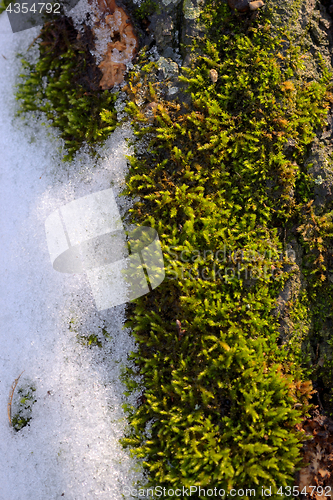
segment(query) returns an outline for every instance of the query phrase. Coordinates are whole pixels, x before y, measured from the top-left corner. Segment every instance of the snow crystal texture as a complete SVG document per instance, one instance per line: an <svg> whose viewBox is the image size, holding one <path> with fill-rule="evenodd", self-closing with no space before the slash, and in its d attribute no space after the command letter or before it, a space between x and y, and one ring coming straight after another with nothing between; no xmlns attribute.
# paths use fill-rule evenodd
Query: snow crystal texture
<svg viewBox="0 0 333 500"><path fill-rule="evenodd" d="M124 498L121 491L142 478L142 468L122 448L118 441L124 433L126 421L122 408L124 387L119 377L129 351L135 347L128 330L123 329L124 305L97 312L86 275L60 274L52 268L47 245L44 224L50 214L72 200L103 189L113 188L121 214L131 202L118 195L123 185L126 162L124 155L128 153L125 139L131 133L128 128L119 129L110 138L102 151L102 158L96 165L83 150L72 163L63 163L60 156L61 142L50 130L32 117L28 126L21 125L19 119L14 119L15 107L14 86L21 67L16 52L24 53L38 33L38 27L12 35L6 12L0 18L0 225L0 343L0 500L87 500L119 500ZM11 385L23 370L19 385L32 383L36 388L31 423L18 432L9 426L7 406ZM93 333L99 345L87 345Z"/></svg>

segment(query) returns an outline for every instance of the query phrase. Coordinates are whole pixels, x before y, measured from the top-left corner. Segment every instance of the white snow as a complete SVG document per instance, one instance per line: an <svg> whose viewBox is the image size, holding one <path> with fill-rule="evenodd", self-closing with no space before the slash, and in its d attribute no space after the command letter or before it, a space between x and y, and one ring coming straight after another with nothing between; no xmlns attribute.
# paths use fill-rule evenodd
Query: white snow
<svg viewBox="0 0 333 500"><path fill-rule="evenodd" d="M69 9L64 6L64 10L66 15L71 17L74 23L74 25L78 30L83 31L82 23L85 22L88 26L93 26L98 20L96 13L96 10L98 13L98 4L96 0L92 1L84 0L79 0L73 9Z"/></svg>
<svg viewBox="0 0 333 500"><path fill-rule="evenodd" d="M123 328L124 306L97 312L86 276L58 273L52 267L48 251L44 226L46 218L57 209L75 199L112 186L117 195L121 189L127 164L123 155L128 154L125 139L131 132L126 126L112 135L104 149L103 158L96 166L84 150L73 163L62 163L60 155L61 141L52 135L53 131L32 118L28 127L13 118L16 106L13 87L20 69L20 61L14 56L18 52L24 52L38 33L37 27L14 35L10 30L7 15L2 13L0 20L0 321L0 500L74 500L96 499L103 500L122 499L122 489L133 485L142 475L140 464L131 459L118 442L124 432L126 421L122 408L124 387L119 380L120 368L125 364L127 353L134 348L133 338ZM30 380L35 384L37 401L33 407L31 424L17 433L10 427L7 416L7 404L11 384L24 369L19 385ZM104 348L84 346L78 338L98 333ZM117 197L121 213L130 201ZM109 341L102 336L102 327L110 334Z"/></svg>

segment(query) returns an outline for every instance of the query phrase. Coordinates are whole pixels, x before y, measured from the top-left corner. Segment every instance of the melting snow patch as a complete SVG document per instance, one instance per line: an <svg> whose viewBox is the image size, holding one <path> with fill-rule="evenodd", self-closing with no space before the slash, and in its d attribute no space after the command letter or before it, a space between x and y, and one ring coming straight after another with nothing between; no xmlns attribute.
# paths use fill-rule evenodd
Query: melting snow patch
<svg viewBox="0 0 333 500"><path fill-rule="evenodd" d="M122 489L143 478L140 464L131 459L118 442L127 424L122 408L124 388L119 377L129 351L134 348L133 339L124 327L124 305L98 313L85 275L61 274L53 270L48 252L44 224L48 215L70 201L94 192L112 187L118 195L123 185L128 151L125 140L131 133L126 125L114 133L101 151L102 159L95 164L83 149L71 164L61 162L59 152L60 141L32 117L28 128L13 118L16 106L13 87L20 69L20 63L15 54L24 52L38 33L36 28L14 34L6 33L7 15L2 13L0 20L0 141L1 145L0 174L0 218L1 230L0 268L1 311L0 326L1 343L0 362L0 426L1 442L0 465L0 500L92 499L109 500L122 498ZM17 432L8 425L7 402L12 383L24 369L22 384L33 383L35 389L30 423ZM116 197L120 212L124 213L131 202L124 197Z"/></svg>

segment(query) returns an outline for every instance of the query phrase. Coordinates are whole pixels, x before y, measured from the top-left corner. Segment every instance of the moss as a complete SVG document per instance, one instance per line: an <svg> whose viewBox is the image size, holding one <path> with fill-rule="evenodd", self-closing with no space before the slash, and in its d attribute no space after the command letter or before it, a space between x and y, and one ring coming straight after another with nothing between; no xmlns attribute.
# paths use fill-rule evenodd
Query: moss
<svg viewBox="0 0 333 500"><path fill-rule="evenodd" d="M96 334L91 334L87 336L82 335L78 335L77 337L80 343L85 346L89 347L94 346L98 346L96 347L102 348L103 346L102 342L101 342Z"/></svg>
<svg viewBox="0 0 333 500"><path fill-rule="evenodd" d="M213 483L222 488L273 486L273 498L280 498L275 487L293 483L294 472L300 467L302 436L295 427L307 413L312 392L310 378L330 386L331 340L327 334L325 354L316 351L319 340L325 337L333 299L330 277L330 242L332 235L332 214L328 206L319 208L313 204L316 182L309 170L309 150L323 124L332 99L330 76L320 55L314 61L316 78L310 80L299 43L292 44L294 23L300 2L294 2L294 12L288 28L271 27L276 14L270 7L255 18L230 11L225 2L208 0L200 21L206 25L206 37L194 43L195 60L181 77L193 107L164 101L153 72L155 64L140 59L141 73L131 75L126 89L132 100L126 111L132 115L138 141L145 140L145 148L138 147L128 177L126 194L139 200L129 215L131 222L154 227L160 235L166 267L166 278L163 284L128 308L128 318L137 342L137 350L130 355L135 367L123 374L130 392L142 392L136 406L126 405L131 430L122 442L144 461L152 486L207 486ZM30 74L18 90L25 109L42 110L60 129L71 157L81 144L101 140L115 127L114 95L92 88L99 78L69 21L62 19L56 29L62 35L54 40L50 24L44 26L37 65L25 63ZM291 262L286 254L287 242L295 239L303 251L303 261ZM278 299L292 281L300 281L279 315L275 313ZM153 4L146 1L136 15L145 17ZM288 318L287 342L281 336L281 322ZM101 341L94 333L83 340L91 345ZM209 76L213 68L219 75L215 84ZM279 10L289 8L290 1L278 5ZM144 107L153 102L150 115Z"/></svg>
<svg viewBox="0 0 333 500"><path fill-rule="evenodd" d="M109 341L112 340L112 336L109 334L105 328L101 328L101 333L98 334L92 333L90 335L86 334L77 334L77 338L79 342L83 345L88 347L95 346L102 348L104 347L105 341Z"/></svg>
<svg viewBox="0 0 333 500"><path fill-rule="evenodd" d="M157 3L153 0L145 0L141 2L139 6L135 5L133 7L133 14L135 18L142 21L152 15L157 9Z"/></svg>
<svg viewBox="0 0 333 500"><path fill-rule="evenodd" d="M26 384L18 388L17 395L13 404L13 408L14 412L12 419L12 426L17 432L23 428L28 425L32 417L32 407L36 400L34 394L36 390L33 384Z"/></svg>
<svg viewBox="0 0 333 500"><path fill-rule="evenodd" d="M154 227L159 233L165 258L166 280L155 290L128 308L129 324L134 332L138 348L131 356L143 378L141 385L143 395L136 407L127 408L132 431L123 442L139 457L143 458L152 486L207 486L213 484L225 489L264 486L273 486L273 498L280 498L276 491L278 485L293 484L295 472L301 461L300 450L302 438L295 428L307 411L312 391L308 377L313 375L308 341L313 322L311 290L320 289L327 276L325 257L331 230L331 215L311 212L315 184L308 172L306 160L317 130L324 125L329 104L330 74L322 63L322 77L317 81L307 82L299 48L285 42L289 35L277 29L273 32L265 13L251 20L230 12L226 4L209 1L202 18L208 28L204 44L198 43L195 50L201 54L182 78L192 99L192 109L187 111L179 105L164 102L147 90L141 109L133 102L128 108L137 122L136 133L139 140L147 136L151 138L147 154L140 152L132 159L125 195L140 198L130 215L131 222ZM285 254L286 237L293 237L296 231L308 262L309 287L291 300L288 306L291 327L288 342L280 346L280 318L272 315L279 294L293 275L293 264ZM158 103L152 124L142 111L142 107L153 100ZM209 71L215 68L219 77L215 84L210 80Z"/></svg>
<svg viewBox="0 0 333 500"><path fill-rule="evenodd" d="M43 28L39 37L35 44L39 43L40 56L37 62L33 64L23 60L23 66L26 71L22 75L23 82L18 85L17 97L20 101L21 107L19 114L32 111L44 112L47 118L56 127L60 128L60 135L64 140L67 153L64 159L72 159L76 151L84 144L90 145L92 151L95 144L105 140L117 125L116 114L114 107L117 94L106 90L100 90L98 84L101 74L92 57L89 50L89 43L92 43L92 34L87 27L85 33L79 37L70 19L62 16L54 20L46 23Z"/></svg>

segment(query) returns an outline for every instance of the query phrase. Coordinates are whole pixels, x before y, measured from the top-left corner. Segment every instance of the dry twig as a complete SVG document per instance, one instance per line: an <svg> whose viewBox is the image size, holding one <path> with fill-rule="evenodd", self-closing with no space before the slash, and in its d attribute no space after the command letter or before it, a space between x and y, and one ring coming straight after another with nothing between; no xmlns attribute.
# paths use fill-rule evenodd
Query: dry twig
<svg viewBox="0 0 333 500"><path fill-rule="evenodd" d="M20 375L16 378L11 387L10 393L9 395L9 399L7 407L8 417L10 426L12 426L11 415L11 410L13 397L15 389L21 376L24 372L23 370Z"/></svg>
<svg viewBox="0 0 333 500"><path fill-rule="evenodd" d="M178 340L182 340L181 339L183 335L186 331L186 330L181 328L181 323L177 318L176 323L178 335Z"/></svg>

